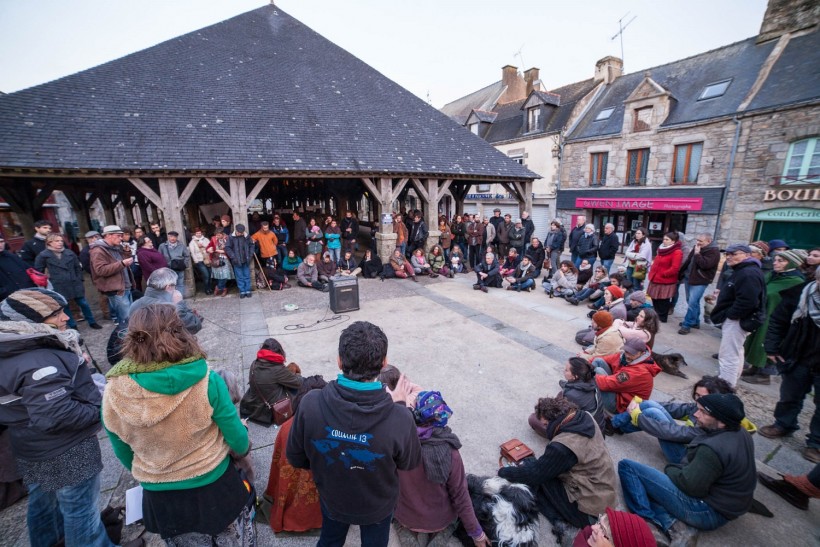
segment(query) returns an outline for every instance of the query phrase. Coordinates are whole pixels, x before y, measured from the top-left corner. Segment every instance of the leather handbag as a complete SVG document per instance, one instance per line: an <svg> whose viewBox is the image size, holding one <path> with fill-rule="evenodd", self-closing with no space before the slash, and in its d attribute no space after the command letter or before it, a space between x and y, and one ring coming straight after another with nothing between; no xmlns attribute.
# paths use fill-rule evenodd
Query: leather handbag
<svg viewBox="0 0 820 547"><path fill-rule="evenodd" d="M534 456L532 449L516 438L514 438L505 442L500 445L500 453L499 464L503 466L503 460L505 460L512 465L520 465L524 459Z"/></svg>
<svg viewBox="0 0 820 547"><path fill-rule="evenodd" d="M275 425L279 426L286 422L293 414L291 400L288 396L274 403L271 408L272 412L273 421Z"/></svg>
<svg viewBox="0 0 820 547"><path fill-rule="evenodd" d="M44 274L33 268L27 268L26 272L29 277L34 284L39 287L46 288L48 285L48 275Z"/></svg>

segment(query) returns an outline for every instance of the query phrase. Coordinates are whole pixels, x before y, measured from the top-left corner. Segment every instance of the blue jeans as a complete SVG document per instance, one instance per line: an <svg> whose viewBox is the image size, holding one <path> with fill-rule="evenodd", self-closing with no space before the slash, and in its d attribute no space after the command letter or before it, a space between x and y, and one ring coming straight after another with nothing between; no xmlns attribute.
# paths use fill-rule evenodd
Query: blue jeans
<svg viewBox="0 0 820 547"><path fill-rule="evenodd" d="M184 294L184 287L185 271L178 271L177 274L176 290L180 292L182 294Z"/></svg>
<svg viewBox="0 0 820 547"><path fill-rule="evenodd" d="M522 290L527 289L534 286L534 284L535 284L533 279L527 279L523 281L511 284L512 287L518 290Z"/></svg>
<svg viewBox="0 0 820 547"><path fill-rule="evenodd" d="M615 392L601 391L601 399L605 409L605 410L614 415L617 411L617 401ZM600 358L596 358L592 360L591 365L596 375L603 375L608 376L613 374L611 368L607 362Z"/></svg>
<svg viewBox="0 0 820 547"><path fill-rule="evenodd" d="M643 280L637 280L633 277L634 267L630 266L626 270L625 275L626 279L632 283L632 290L635 291L643 290Z"/></svg>
<svg viewBox="0 0 820 547"><path fill-rule="evenodd" d="M722 516L701 499L688 496L675 486L669 477L662 472L643 464L627 459L619 461L618 470L626 505L634 513L657 524L665 533L679 519L692 527L702 530L713 530L727 523L727 519Z"/></svg>
<svg viewBox="0 0 820 547"><path fill-rule="evenodd" d="M209 267L204 264L204 262L196 262L194 266L201 277L203 281L205 293L208 294L211 292L211 271Z"/></svg>
<svg viewBox="0 0 820 547"><path fill-rule="evenodd" d="M700 316L701 300L708 285L689 285L688 282L685 286L688 305L688 308L683 321L683 327L691 327L700 325Z"/></svg>
<svg viewBox="0 0 820 547"><path fill-rule="evenodd" d="M234 265L234 271L237 284L240 294L245 294L250 293L251 289L250 272L250 267L248 263L243 265Z"/></svg>
<svg viewBox="0 0 820 547"><path fill-rule="evenodd" d="M225 289L227 284L228 279L217 279L216 282L216 288L220 290Z"/></svg>
<svg viewBox="0 0 820 547"><path fill-rule="evenodd" d="M109 539L100 518L98 503L100 488L100 473L77 485L62 488L54 492L44 492L38 484L30 484L27 520L31 547L50 547L64 537L66 547L81 547L90 546L108 547L113 545Z"/></svg>
<svg viewBox="0 0 820 547"><path fill-rule="evenodd" d="M80 308L83 315L90 326L96 323L95 319L88 303L85 297L76 297L74 300ZM68 317L68 327L72 329L76 329L77 323L72 314L69 306L65 306L64 311Z"/></svg>
<svg viewBox="0 0 820 547"><path fill-rule="evenodd" d="M132 295L130 290L125 290L123 295L119 295L107 296L112 315L116 315L117 323L123 328L127 327L128 324L129 312L132 301Z"/></svg>
<svg viewBox="0 0 820 547"><path fill-rule="evenodd" d="M320 502L322 515L322 525L320 538L317 543L317 547L342 547L345 543L350 524L334 520L328 515L324 503ZM368 525L360 525L361 543L362 547L385 547L388 543L392 518L392 514L380 522Z"/></svg>
<svg viewBox="0 0 820 547"><path fill-rule="evenodd" d="M335 249L329 248L327 250L330 255L332 263L338 263L339 259L340 261L341 253L340 255L341 249L339 248Z"/></svg>
<svg viewBox="0 0 820 547"><path fill-rule="evenodd" d="M607 274L609 273L614 263L614 259L606 259L608 260L603 260L601 261L602 265L606 270Z"/></svg>
<svg viewBox="0 0 820 547"><path fill-rule="evenodd" d="M640 403L641 412L644 417L661 422L673 423L675 420L659 402L649 400ZM681 463L686 455L686 444L678 443L659 439L659 443L662 451L667 461L671 463ZM612 421L613 427L618 428L624 433L630 433L640 431L640 428L634 426L631 421L631 417L627 411L613 416Z"/></svg>

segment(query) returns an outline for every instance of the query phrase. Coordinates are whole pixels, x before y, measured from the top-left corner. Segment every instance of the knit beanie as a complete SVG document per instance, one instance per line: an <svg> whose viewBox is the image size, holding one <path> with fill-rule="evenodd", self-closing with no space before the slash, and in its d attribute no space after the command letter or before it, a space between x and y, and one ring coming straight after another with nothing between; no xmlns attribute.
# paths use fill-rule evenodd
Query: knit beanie
<svg viewBox="0 0 820 547"><path fill-rule="evenodd" d="M8 296L0 305L0 318L11 321L21 321L35 323L40 323L65 307L68 303L63 296L53 291L42 288L21 289Z"/></svg>
<svg viewBox="0 0 820 547"><path fill-rule="evenodd" d="M605 290L611 293L612 296L615 300L623 298L624 294L623 290L619 287L614 285L609 285Z"/></svg>
<svg viewBox="0 0 820 547"><path fill-rule="evenodd" d="M738 429L745 416L745 411L743 403L735 394L727 394L715 393L702 396L697 401L709 414L723 423L730 429Z"/></svg>
<svg viewBox="0 0 820 547"><path fill-rule="evenodd" d="M792 250L782 251L775 253L775 257L780 257L784 259L788 262L788 270L796 269L804 264L808 255L807 251L800 249L790 249Z"/></svg>
<svg viewBox="0 0 820 547"><path fill-rule="evenodd" d="M606 513L609 519L610 528L614 545L621 547L654 547L657 543L646 521L637 515L622 511L617 511L607 506Z"/></svg>
<svg viewBox="0 0 820 547"><path fill-rule="evenodd" d="M441 393L437 391L423 391L418 394L416 406L414 413L415 420L418 425L428 425L434 427L445 427L453 412L443 399Z"/></svg>
<svg viewBox="0 0 820 547"><path fill-rule="evenodd" d="M763 241L756 241L751 243L750 244L750 248L751 246L753 251L758 250L763 256L768 256L770 248L767 242Z"/></svg>
<svg viewBox="0 0 820 547"><path fill-rule="evenodd" d="M635 291L630 295L629 300L632 301L638 302L642 304L646 303L646 293L643 291Z"/></svg>
<svg viewBox="0 0 820 547"><path fill-rule="evenodd" d="M611 327L613 323L613 318L611 314L607 311L601 310L593 314L592 318L595 323L599 329L605 329Z"/></svg>
<svg viewBox="0 0 820 547"><path fill-rule="evenodd" d="M784 240L779 239L775 239L768 242L768 243L770 250L771 250L784 247L788 250L792 249L791 248Z"/></svg>

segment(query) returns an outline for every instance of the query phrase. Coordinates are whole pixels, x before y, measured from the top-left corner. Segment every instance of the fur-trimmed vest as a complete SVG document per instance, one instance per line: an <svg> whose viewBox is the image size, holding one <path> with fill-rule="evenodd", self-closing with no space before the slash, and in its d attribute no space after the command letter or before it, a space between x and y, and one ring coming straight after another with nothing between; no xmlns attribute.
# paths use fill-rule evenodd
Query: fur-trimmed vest
<svg viewBox="0 0 820 547"><path fill-rule="evenodd" d="M176 482L201 476L215 469L226 457L229 449L221 432L212 418L213 410L208 397L208 384L210 375L206 374L201 380L188 389L169 395L153 392L142 387L127 375L110 378L106 387L103 414L104 426L132 448L134 454L131 471L135 479L141 482L152 483Z"/></svg>
<svg viewBox="0 0 820 547"><path fill-rule="evenodd" d="M563 484L570 502L576 501L581 512L590 515L598 515L603 513L607 507L614 507L617 500L614 487L616 480L613 463L606 448L600 429L595 428L595 435L591 438L571 432L562 432L555 436L551 442L557 442L570 449L579 461L570 471L559 476Z"/></svg>

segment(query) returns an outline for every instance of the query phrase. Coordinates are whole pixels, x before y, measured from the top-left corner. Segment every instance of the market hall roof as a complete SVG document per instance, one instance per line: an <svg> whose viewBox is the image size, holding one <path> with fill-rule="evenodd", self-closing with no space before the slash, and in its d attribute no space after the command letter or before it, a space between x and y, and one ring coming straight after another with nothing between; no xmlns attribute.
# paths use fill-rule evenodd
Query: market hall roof
<svg viewBox="0 0 820 547"><path fill-rule="evenodd" d="M0 97L0 170L86 170L102 172L216 172L396 176L529 180L538 177L406 90L271 4L79 73Z"/></svg>

